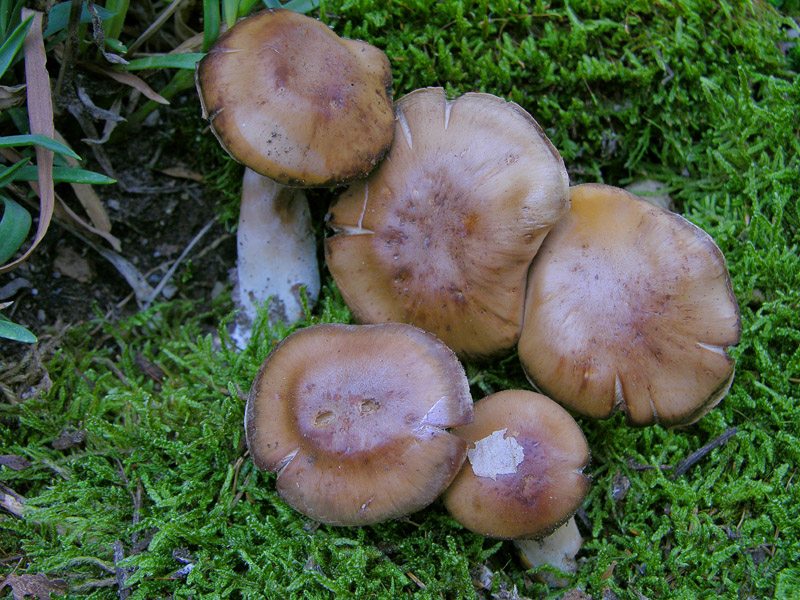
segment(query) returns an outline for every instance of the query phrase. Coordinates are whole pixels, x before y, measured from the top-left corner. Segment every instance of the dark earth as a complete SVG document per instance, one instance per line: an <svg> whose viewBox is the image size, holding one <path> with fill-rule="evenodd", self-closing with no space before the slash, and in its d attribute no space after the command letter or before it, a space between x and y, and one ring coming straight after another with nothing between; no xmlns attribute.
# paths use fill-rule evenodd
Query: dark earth
<svg viewBox="0 0 800 600"><path fill-rule="evenodd" d="M171 106L157 109L143 125L102 146L114 173L107 173L118 180L118 184L93 186L112 224L111 233L122 243L118 255L129 262L152 288L158 286L170 268L206 225L211 225L179 264L155 302L177 298L196 300L208 305L213 297L231 287L230 270L235 267L236 245L233 220L221 218L224 200L219 192L203 181L202 171L226 162L220 154L206 161L196 150L199 135L212 138L211 133L202 129L199 104L192 90L173 100ZM91 245L86 241L87 231L65 226L54 217L47 234L27 262L10 274L0 276L0 291L7 290L0 301L14 301L2 314L32 331L42 342L58 336L70 327L99 317L115 321L139 310L144 306L125 277L97 248L114 252L108 241L95 237ZM72 147L83 157L82 168L104 173L89 146L80 141L81 131L68 132L72 124L67 117L64 123L56 122L56 130L63 130ZM4 367L27 352L27 345L0 339L1 356ZM86 218L69 185L60 183L55 192L77 213ZM239 169L228 164L228 170L235 176ZM34 209L32 231L37 227L36 213ZM239 191L233 188L228 199Z"/></svg>

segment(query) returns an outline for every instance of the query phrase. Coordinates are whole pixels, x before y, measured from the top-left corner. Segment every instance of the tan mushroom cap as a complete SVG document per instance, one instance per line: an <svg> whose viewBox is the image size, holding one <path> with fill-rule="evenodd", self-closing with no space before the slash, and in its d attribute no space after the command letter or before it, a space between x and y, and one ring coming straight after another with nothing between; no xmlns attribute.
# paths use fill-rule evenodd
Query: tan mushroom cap
<svg viewBox="0 0 800 600"><path fill-rule="evenodd" d="M457 521L472 531L485 536L508 539L545 537L570 518L579 508L589 489L590 479L582 473L589 461L589 448L584 436L574 419L560 406L545 396L525 390L507 390L489 396L474 404L474 424L456 429L454 433L469 443L468 458L457 477L443 496L445 507Z"/></svg>
<svg viewBox="0 0 800 600"><path fill-rule="evenodd" d="M606 418L619 409L626 413L629 424L641 426L657 423L672 426L694 422L720 401L731 385L735 364L726 348L739 342L741 331L740 314L723 255L709 235L679 215L660 209L621 189L599 184L584 184L571 189L572 210L550 233L531 267L525 321L518 352L527 375L537 387L569 409L594 418Z"/></svg>
<svg viewBox="0 0 800 600"><path fill-rule="evenodd" d="M550 227L568 210L568 179L562 159L533 118L518 105L488 94L470 93L449 101L441 88L430 88L414 91L396 103L396 136L387 158L366 179L355 183L335 202L328 215L329 225L337 234L327 238L325 247L328 266L349 307L361 323L406 322L435 333L461 356L487 356L513 347L520 333L527 271L531 260Z"/></svg>
<svg viewBox="0 0 800 600"><path fill-rule="evenodd" d="M383 157L392 140L394 127L391 96L392 77L388 59L382 51L364 42L340 38L322 22L289 10L268 9L241 20L218 39L196 68L196 80L204 114L223 147L237 160L259 173L284 184L310 187L343 183L364 175Z"/></svg>
<svg viewBox="0 0 800 600"><path fill-rule="evenodd" d="M364 525L402 516L423 508L437 498L455 476L464 460L467 443L443 429L466 424L472 421L472 402L464 370L451 350L429 333L401 323L369 326L328 324L300 329L278 345L263 364L253 384L245 414L246 439L255 465L263 470L278 471L277 490L286 503L314 520L333 525Z"/></svg>

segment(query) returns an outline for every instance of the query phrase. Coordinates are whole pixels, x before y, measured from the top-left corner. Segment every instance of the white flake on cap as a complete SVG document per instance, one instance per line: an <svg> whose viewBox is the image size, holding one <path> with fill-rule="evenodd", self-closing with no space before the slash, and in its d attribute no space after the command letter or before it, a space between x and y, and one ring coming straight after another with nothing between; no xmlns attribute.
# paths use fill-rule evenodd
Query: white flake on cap
<svg viewBox="0 0 800 600"><path fill-rule="evenodd" d="M514 437L505 437L507 429L494 431L491 435L475 442L475 447L468 450L467 456L477 477L486 477L496 480L497 475L517 473L517 466L524 461L524 450Z"/></svg>

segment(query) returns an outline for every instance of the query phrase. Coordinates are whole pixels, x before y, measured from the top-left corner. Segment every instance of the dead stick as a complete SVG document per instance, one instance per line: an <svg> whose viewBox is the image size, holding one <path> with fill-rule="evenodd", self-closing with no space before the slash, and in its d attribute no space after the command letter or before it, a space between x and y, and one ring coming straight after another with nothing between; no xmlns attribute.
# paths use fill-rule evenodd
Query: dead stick
<svg viewBox="0 0 800 600"><path fill-rule="evenodd" d="M737 433L738 429L734 427L727 430L722 434L710 442L691 454L676 467L671 477L673 480L685 473L714 449L726 443Z"/></svg>

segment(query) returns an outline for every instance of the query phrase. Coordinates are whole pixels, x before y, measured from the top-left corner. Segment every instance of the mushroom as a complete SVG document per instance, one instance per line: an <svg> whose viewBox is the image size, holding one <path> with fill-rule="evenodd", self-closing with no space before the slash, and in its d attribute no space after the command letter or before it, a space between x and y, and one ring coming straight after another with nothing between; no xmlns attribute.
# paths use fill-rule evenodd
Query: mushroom
<svg viewBox="0 0 800 600"><path fill-rule="evenodd" d="M512 349L520 335L527 270L548 229L568 210L568 178L562 159L534 119L518 105L486 93L469 93L450 101L440 87L413 91L395 104L397 133L386 160L364 180L354 183L333 204L326 220L335 233L325 240L326 261L335 281L357 321L365 323L406 322L432 332L463 357L483 357Z"/></svg>
<svg viewBox="0 0 800 600"><path fill-rule="evenodd" d="M473 532L489 537L519 540L518 546L525 551L527 567L550 564L564 571L575 571L574 556L580 548L582 540L572 517L583 502L591 481L583 472L589 461L589 448L581 429L566 410L545 396L525 390L506 390L483 398L474 404L474 422L453 432L468 443L467 460L456 478L443 495L444 506L457 521Z"/></svg>
<svg viewBox="0 0 800 600"><path fill-rule="evenodd" d="M722 253L708 234L680 216L652 205L622 189L600 184L585 184L571 188L571 211L550 233L533 262L529 276L525 320L519 344L519 356L527 376L536 387L572 411L594 418L606 418L621 409L631 425L642 426L657 423L670 427L694 422L719 402L729 390L734 374L734 362L726 348L739 342L741 331L740 313Z"/></svg>
<svg viewBox="0 0 800 600"><path fill-rule="evenodd" d="M366 525L405 515L429 505L449 485L464 461L467 443L444 429L472 422L472 403L466 376L454 353L433 335L406 324L357 325L327 324L300 329L281 342L265 360L252 386L245 413L246 440L256 467L278 473L276 487L283 500L303 514L322 523L337 525Z"/></svg>
<svg viewBox="0 0 800 600"><path fill-rule="evenodd" d="M238 302L244 309L244 322L255 319L255 307L273 296L272 316L290 322L302 317L302 306L297 300L297 287L304 285L309 302L313 302L319 292L319 276L307 202L302 192L285 192L282 187L323 187L340 185L366 175L387 152L394 133L390 65L384 53L365 42L340 38L320 21L285 9L268 9L244 18L220 37L197 66L196 81L204 116L226 152L255 173L246 172L243 184L239 250L269 251L278 271L265 271L259 277L243 272L262 261L245 257L246 267L239 266ZM250 337L246 326L239 328L242 343ZM287 278L283 273L304 273Z"/></svg>

